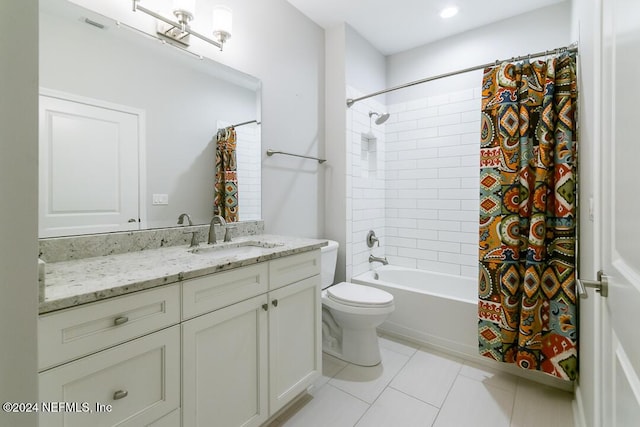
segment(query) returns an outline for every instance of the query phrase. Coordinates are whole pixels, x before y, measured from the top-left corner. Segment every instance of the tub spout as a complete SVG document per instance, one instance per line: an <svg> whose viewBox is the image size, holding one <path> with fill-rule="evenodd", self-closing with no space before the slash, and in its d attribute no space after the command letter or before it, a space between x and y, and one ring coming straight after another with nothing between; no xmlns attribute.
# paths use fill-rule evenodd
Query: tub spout
<svg viewBox="0 0 640 427"><path fill-rule="evenodd" d="M388 259L387 261L386 257L377 257L371 254L368 259L369 263L375 262L379 262L383 264L384 265L388 265Z"/></svg>

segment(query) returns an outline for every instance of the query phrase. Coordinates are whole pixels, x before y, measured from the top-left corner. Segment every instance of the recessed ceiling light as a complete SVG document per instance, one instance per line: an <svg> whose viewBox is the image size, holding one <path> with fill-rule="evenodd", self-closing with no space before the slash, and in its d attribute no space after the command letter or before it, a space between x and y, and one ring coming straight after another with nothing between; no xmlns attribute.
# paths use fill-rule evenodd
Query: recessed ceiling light
<svg viewBox="0 0 640 427"><path fill-rule="evenodd" d="M445 19L450 18L454 16L458 13L459 9L458 7L452 6L453 7L448 7L442 10L440 13L441 18Z"/></svg>

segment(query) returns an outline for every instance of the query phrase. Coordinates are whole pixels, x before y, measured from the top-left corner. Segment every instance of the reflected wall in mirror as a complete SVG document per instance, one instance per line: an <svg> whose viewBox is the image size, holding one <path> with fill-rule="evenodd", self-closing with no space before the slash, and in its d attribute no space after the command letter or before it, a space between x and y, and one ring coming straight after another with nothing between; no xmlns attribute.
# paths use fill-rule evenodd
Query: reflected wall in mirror
<svg viewBox="0 0 640 427"><path fill-rule="evenodd" d="M121 168L116 158L123 153L119 146L111 146L107 138L110 133L118 140L120 128L111 131L107 125L74 133L74 139L71 143L59 135L78 125L64 111L44 114L41 104L41 161L40 216L67 217L60 226L40 227L40 237L46 237L131 229L175 226L181 212L189 212L194 224L209 224L213 214L217 129L227 126L260 119L260 84L259 80L208 59L203 59L73 4L63 0L48 0L40 3L40 77L41 95L53 95L86 105L96 104L107 110L124 110L124 114L140 114L136 125L140 146L134 172L123 179L103 165L113 164L115 169ZM260 126L255 122L237 128L237 152L239 220L258 220L261 216L260 160L261 156ZM138 187L134 201L137 214L129 215L130 225L112 224L114 228L95 229L74 221L80 211L89 216L102 209L108 212L122 208L121 189ZM48 147L49 158L42 159L43 143ZM85 206L77 200L93 200L93 205ZM75 190L58 198L55 191L68 191ZM53 162L61 158L66 159L60 166ZM103 168L107 171L101 178L99 173ZM85 118L85 113L79 112L77 116Z"/></svg>

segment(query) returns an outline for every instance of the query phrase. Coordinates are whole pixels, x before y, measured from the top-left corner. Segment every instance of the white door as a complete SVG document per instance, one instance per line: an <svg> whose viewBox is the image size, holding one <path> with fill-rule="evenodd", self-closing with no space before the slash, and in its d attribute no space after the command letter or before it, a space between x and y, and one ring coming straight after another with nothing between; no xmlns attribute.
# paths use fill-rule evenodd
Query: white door
<svg viewBox="0 0 640 427"><path fill-rule="evenodd" d="M640 138L637 130L640 93L637 77L640 71L640 2L636 0L603 0L603 128L602 149L603 171L602 183L603 201L602 235L603 239L603 270L609 278L609 297L601 298L603 318L603 416L602 425L606 427L640 426L640 278L640 195L638 187L640 179Z"/></svg>
<svg viewBox="0 0 640 427"><path fill-rule="evenodd" d="M133 230L139 229L139 153L141 141L142 115L134 110L108 105L99 101L66 99L66 95L56 96L40 95L39 237Z"/></svg>

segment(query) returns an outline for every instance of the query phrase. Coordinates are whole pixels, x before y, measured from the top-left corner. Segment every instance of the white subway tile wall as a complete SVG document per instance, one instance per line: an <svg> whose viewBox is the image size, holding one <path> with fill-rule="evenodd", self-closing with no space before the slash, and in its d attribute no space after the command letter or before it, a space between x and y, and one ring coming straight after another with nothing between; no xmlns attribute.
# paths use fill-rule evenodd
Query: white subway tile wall
<svg viewBox="0 0 640 427"><path fill-rule="evenodd" d="M250 124L236 128L237 142L237 160L238 182L240 183L239 204L240 220L254 220L262 218L261 209L261 146L259 125Z"/></svg>
<svg viewBox="0 0 640 427"><path fill-rule="evenodd" d="M386 106L372 99L361 101L349 108L347 114L347 204L347 279L370 269L367 256L372 253L377 256L387 256L391 264L471 277L477 277L479 179L479 156L481 89L468 89L442 95ZM384 125L370 124L369 111L392 113ZM368 248L365 243L366 233L372 229L380 239L380 247ZM355 98L363 94L352 88L347 88L348 97ZM375 152L375 165L371 163L372 141Z"/></svg>
<svg viewBox="0 0 640 427"><path fill-rule="evenodd" d="M387 125L385 151L387 155L386 169L387 175L385 205L386 234L385 249L389 259L392 264L464 276L477 277L479 180L479 154L481 91L474 88L414 101L392 105L388 108L393 113Z"/></svg>

